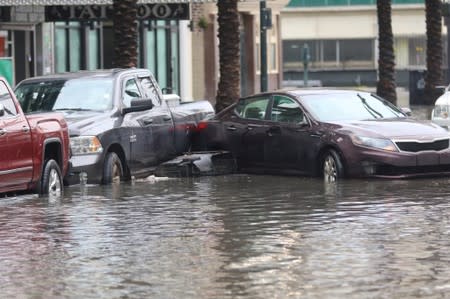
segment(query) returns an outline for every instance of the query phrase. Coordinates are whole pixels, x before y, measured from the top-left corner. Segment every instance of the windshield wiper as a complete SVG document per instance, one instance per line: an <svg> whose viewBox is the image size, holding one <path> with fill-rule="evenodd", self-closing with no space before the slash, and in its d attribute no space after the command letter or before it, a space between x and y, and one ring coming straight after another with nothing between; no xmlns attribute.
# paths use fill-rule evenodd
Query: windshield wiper
<svg viewBox="0 0 450 299"><path fill-rule="evenodd" d="M357 95L361 100L365 109L375 118L383 118L383 115L368 105L365 98L364 99L361 95L357 94Z"/></svg>
<svg viewBox="0 0 450 299"><path fill-rule="evenodd" d="M93 111L93 109L79 108L59 108L55 109L52 110L56 111L68 110L77 111Z"/></svg>

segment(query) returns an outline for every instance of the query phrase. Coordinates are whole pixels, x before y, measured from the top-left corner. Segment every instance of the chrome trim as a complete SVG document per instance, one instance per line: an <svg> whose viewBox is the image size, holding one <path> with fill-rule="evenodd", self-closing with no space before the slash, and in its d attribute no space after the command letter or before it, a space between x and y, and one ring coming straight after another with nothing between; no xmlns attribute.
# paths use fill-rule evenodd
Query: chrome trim
<svg viewBox="0 0 450 299"><path fill-rule="evenodd" d="M396 142L412 142L423 143L427 143L439 141L444 140L449 140L450 142L450 137L440 137L438 138L431 139L427 140L411 139L391 139L391 141Z"/></svg>
<svg viewBox="0 0 450 299"><path fill-rule="evenodd" d="M439 137L441 138L436 138L427 140L409 139L391 139L398 151L398 152L409 153L429 152L441 152L449 149L450 147L450 138L448 137ZM408 151L401 150L397 144L397 142L413 142L421 144L428 143L433 143L439 141L444 141L442 140L447 140L449 141L449 145L448 147L441 150L421 150L416 152Z"/></svg>
<svg viewBox="0 0 450 299"><path fill-rule="evenodd" d="M0 175L5 175L17 173L28 171L33 169L32 168L31 166L27 167L19 168L15 169L3 171L0 171Z"/></svg>

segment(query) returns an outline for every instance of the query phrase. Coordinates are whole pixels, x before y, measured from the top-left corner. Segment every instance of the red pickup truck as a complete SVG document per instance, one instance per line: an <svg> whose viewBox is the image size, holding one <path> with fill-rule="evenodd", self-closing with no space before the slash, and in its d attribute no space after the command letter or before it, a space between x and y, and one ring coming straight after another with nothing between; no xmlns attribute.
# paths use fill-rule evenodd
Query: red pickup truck
<svg viewBox="0 0 450 299"><path fill-rule="evenodd" d="M36 192L42 195L49 194L60 195L63 188L63 176L68 172L70 153L68 127L63 115L59 113L40 113L25 115L22 110L13 92L4 78L0 78L0 194L6 194L19 191L29 191Z"/></svg>

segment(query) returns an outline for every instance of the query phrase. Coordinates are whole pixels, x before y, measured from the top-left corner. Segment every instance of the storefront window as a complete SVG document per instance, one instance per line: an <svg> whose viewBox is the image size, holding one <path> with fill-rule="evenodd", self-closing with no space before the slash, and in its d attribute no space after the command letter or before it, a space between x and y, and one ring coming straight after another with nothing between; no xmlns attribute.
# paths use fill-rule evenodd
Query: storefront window
<svg viewBox="0 0 450 299"><path fill-rule="evenodd" d="M146 40L146 50L147 48L146 54L147 62L145 66L147 68L153 73L156 75L156 61L155 54L156 44L154 31L151 31L147 30L146 32L145 30Z"/></svg>
<svg viewBox="0 0 450 299"><path fill-rule="evenodd" d="M351 39L347 40L339 40L340 56L340 62L349 62L366 61L373 62L373 51L374 47L372 39Z"/></svg>
<svg viewBox="0 0 450 299"><path fill-rule="evenodd" d="M100 46L99 48L99 32L100 30L98 26L98 23L92 23L88 31L88 45L87 43L88 52L87 69L90 70L94 70L99 68L100 67L99 60Z"/></svg>
<svg viewBox="0 0 450 299"><path fill-rule="evenodd" d="M68 49L70 53L69 54L70 59L69 64L69 70L72 71L77 71L81 69L81 63L80 59L81 51L80 37L81 33L80 30L80 26L78 22L71 22L70 21L68 30L69 34L69 47Z"/></svg>
<svg viewBox="0 0 450 299"><path fill-rule="evenodd" d="M309 48L310 68L338 68L343 67L347 68L374 67L374 40L370 39L349 39L347 40L287 40L283 41L283 63L285 68L296 68L298 69L303 67L303 53L306 44Z"/></svg>
<svg viewBox="0 0 450 299"><path fill-rule="evenodd" d="M145 57L141 57L140 65L150 70L155 76L159 84L163 88L167 88L167 92L179 93L179 29L178 21L169 21L159 20L157 21L147 21L142 23L141 26L146 26L142 29L143 34L140 40L140 51L145 54Z"/></svg>
<svg viewBox="0 0 450 299"><path fill-rule="evenodd" d="M55 30L55 63L56 67L55 71L58 73L63 72L67 70L67 62L66 43L67 45L66 29L63 27L59 27L58 24Z"/></svg>
<svg viewBox="0 0 450 299"><path fill-rule="evenodd" d="M98 23L80 22L55 22L55 68L56 72L78 71L84 69L94 70L100 67L100 48L99 44L100 40L100 33L101 27Z"/></svg>
<svg viewBox="0 0 450 299"><path fill-rule="evenodd" d="M157 49L156 47L157 55L157 60L159 64L157 68L157 72L156 76L159 83L162 88L168 87L167 85L168 81L167 74L167 43L165 26L165 21L157 21L156 33L156 37Z"/></svg>
<svg viewBox="0 0 450 299"><path fill-rule="evenodd" d="M106 55L113 50L112 38L113 34L112 25L105 22L55 22L55 70L58 72L77 71L82 69L93 70L103 67L107 68L112 66L113 55ZM148 68L156 77L161 87L170 88L172 92L179 93L179 29L178 21L153 20L140 22L139 41L138 53L139 57L138 66Z"/></svg>
<svg viewBox="0 0 450 299"><path fill-rule="evenodd" d="M171 33L171 46L172 50L171 52L171 56L172 82L172 90L174 90L178 91L179 89L178 76L179 78L179 55L178 51L179 47L178 30L177 21L171 21L170 31Z"/></svg>

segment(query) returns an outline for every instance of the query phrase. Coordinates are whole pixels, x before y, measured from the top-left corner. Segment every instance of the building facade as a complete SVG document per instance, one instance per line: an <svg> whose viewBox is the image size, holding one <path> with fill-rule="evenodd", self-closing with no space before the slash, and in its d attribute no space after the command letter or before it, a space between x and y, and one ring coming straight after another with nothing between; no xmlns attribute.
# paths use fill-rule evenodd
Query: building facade
<svg viewBox="0 0 450 299"><path fill-rule="evenodd" d="M285 85L303 79L304 72L303 49L307 46L310 54L308 78L317 80L328 86L375 86L377 81L378 37L378 29L376 5L376 0L291 0L289 4L282 12L283 65ZM425 8L423 0L392 0L392 26L394 38L394 47L396 62L397 85L411 88L420 80L426 67L426 35ZM446 27L443 26L444 66L447 66Z"/></svg>
<svg viewBox="0 0 450 299"><path fill-rule="evenodd" d="M82 70L91 70L112 67L113 51L112 0L0 0L0 73L13 85L28 77L53 73ZM190 36L190 1L138 1L138 65L153 71L162 87L177 93L181 93L181 83L185 77L191 77L192 70L185 67L192 64L191 57L184 55L182 43Z"/></svg>
<svg viewBox="0 0 450 299"><path fill-rule="evenodd" d="M0 75L5 76L13 86L25 78L33 76L70 71L99 69L112 67L113 46L114 40L111 16L112 0L0 0ZM138 66L150 69L155 75L161 86L181 95L183 100L207 99L214 103L216 94L219 75L217 27L217 6L215 1L203 0L138 0L138 39L139 51ZM239 1L241 45L241 95L247 95L260 90L259 1ZM267 57L269 89L280 88L282 79L281 40L281 9L288 4L288 0L267 0L267 7L271 9L272 25L267 32Z"/></svg>
<svg viewBox="0 0 450 299"><path fill-rule="evenodd" d="M219 57L217 33L218 28L217 21L217 3L211 3L193 4L192 9L192 41L194 45L193 60L193 92L195 98L206 99L214 103L217 92L217 86L219 79ZM238 3L240 22L240 38L241 82L240 90L242 97L261 91L260 74L261 67L260 46L260 10L259 1L244 1ZM267 0L265 6L271 10L271 26L266 30L267 40L267 54L268 90L281 88L282 77L281 18L281 10L288 4L288 0Z"/></svg>

